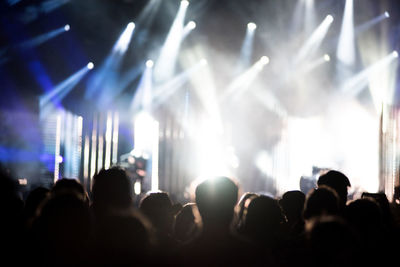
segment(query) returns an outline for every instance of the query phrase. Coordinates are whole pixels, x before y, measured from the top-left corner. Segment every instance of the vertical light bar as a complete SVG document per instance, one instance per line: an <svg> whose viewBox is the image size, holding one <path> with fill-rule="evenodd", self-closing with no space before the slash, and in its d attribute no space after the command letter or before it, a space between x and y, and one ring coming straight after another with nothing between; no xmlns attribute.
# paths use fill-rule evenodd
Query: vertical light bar
<svg viewBox="0 0 400 267"><path fill-rule="evenodd" d="M90 173L89 180L90 182L96 172L96 157L97 139L97 121L95 117L93 121L92 138L91 150L90 167ZM90 183L91 185L91 182Z"/></svg>
<svg viewBox="0 0 400 267"><path fill-rule="evenodd" d="M152 171L151 186L151 190L156 192L159 188L158 163L159 165L159 124L156 120L154 123L153 133L152 152Z"/></svg>
<svg viewBox="0 0 400 267"><path fill-rule="evenodd" d="M112 112L109 111L107 115L106 129L105 138L106 147L105 152L105 159L104 168L107 169L110 167L111 161L111 157L112 139Z"/></svg>
<svg viewBox="0 0 400 267"><path fill-rule="evenodd" d="M61 134L61 115L59 115L57 116L56 127L56 131L55 150L55 159L54 174L54 178L53 182L56 183L59 178L59 162L60 152Z"/></svg>
<svg viewBox="0 0 400 267"><path fill-rule="evenodd" d="M113 135L112 140L112 147L113 145L112 154L112 164L116 164L118 160L118 143L119 125L119 117L118 112L115 112L114 115Z"/></svg>
<svg viewBox="0 0 400 267"><path fill-rule="evenodd" d="M103 135L99 133L98 142L98 151L97 170L100 171L103 167L103 157L104 143L104 139Z"/></svg>
<svg viewBox="0 0 400 267"><path fill-rule="evenodd" d="M90 140L88 135L85 136L84 147L84 151L83 170L83 174L84 186L86 190L88 185L89 169L89 163L90 145Z"/></svg>
<svg viewBox="0 0 400 267"><path fill-rule="evenodd" d="M135 195L139 195L141 192L141 185L140 181L136 181L134 184L134 191Z"/></svg>
<svg viewBox="0 0 400 267"><path fill-rule="evenodd" d="M83 128L83 118L80 116L78 116L76 121L77 133L77 152L76 150L75 158L76 166L73 167L76 167L76 177L74 178L78 178L79 177L80 169L80 165L82 152L83 142L82 134Z"/></svg>

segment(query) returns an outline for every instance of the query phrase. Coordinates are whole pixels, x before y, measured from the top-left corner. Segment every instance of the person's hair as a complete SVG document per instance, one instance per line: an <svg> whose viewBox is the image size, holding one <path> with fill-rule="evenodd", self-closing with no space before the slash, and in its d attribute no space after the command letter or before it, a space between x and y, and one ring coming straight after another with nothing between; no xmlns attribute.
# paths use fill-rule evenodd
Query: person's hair
<svg viewBox="0 0 400 267"><path fill-rule="evenodd" d="M303 213L303 219L310 219L311 217L325 215L337 215L339 212L339 198L337 194L334 190L329 187L325 186L320 186L320 187L311 191L307 196Z"/></svg>
<svg viewBox="0 0 400 267"><path fill-rule="evenodd" d="M125 170L118 166L114 166L107 170L103 169L96 175L93 177L94 183L92 188L93 208L98 211L102 208L104 213L104 208L108 209L123 208L129 208L132 204L132 189L130 180Z"/></svg>
<svg viewBox="0 0 400 267"><path fill-rule="evenodd" d="M198 209L203 220L203 222L209 221L209 220L228 223L232 220L233 216L234 207L237 201L238 197L238 187L233 180L227 177L221 177L217 177L208 179L203 182L197 186L195 194L196 202Z"/></svg>

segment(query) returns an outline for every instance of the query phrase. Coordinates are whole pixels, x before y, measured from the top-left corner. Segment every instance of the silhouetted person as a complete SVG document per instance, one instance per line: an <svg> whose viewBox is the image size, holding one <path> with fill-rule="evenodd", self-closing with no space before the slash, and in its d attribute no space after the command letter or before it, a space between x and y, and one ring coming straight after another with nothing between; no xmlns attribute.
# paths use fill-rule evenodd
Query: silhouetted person
<svg viewBox="0 0 400 267"><path fill-rule="evenodd" d="M236 210L237 216L236 221L237 219L236 226L237 230L240 234L242 232L244 225L245 217L247 210L248 205L252 199L258 196L258 194L251 192L247 192L243 194L239 200L239 201L236 206Z"/></svg>
<svg viewBox="0 0 400 267"><path fill-rule="evenodd" d="M50 190L47 188L39 186L28 193L27 197L25 201L24 214L25 226L28 228L32 227L31 226L32 222L38 214L39 208L42 203L46 200L49 195Z"/></svg>
<svg viewBox="0 0 400 267"><path fill-rule="evenodd" d="M338 194L334 190L329 187L320 185L318 189L314 189L307 194L303 213L303 217L305 220L309 220L316 216L329 215L340 215L339 200Z"/></svg>
<svg viewBox="0 0 400 267"><path fill-rule="evenodd" d="M0 210L1 214L0 225L0 238L1 252L2 256L0 260L6 264L9 259L14 264L18 264L22 258L18 256L21 249L21 245L23 245L23 233L24 227L23 214L24 202L20 194L17 181L4 169L0 165Z"/></svg>
<svg viewBox="0 0 400 267"><path fill-rule="evenodd" d="M307 224L306 231L308 246L310 250L306 260L308 266L357 266L358 262L359 254L357 250L359 243L355 234L347 223L343 218L335 216L322 216L313 217Z"/></svg>
<svg viewBox="0 0 400 267"><path fill-rule="evenodd" d="M286 224L286 220L277 200L265 195L260 195L260 196L253 198L249 204L246 215L244 228L242 234L248 238L253 243L254 243L258 251L259 258L258 261L263 262L271 260L273 254L274 262L280 261L284 258L281 253L287 238Z"/></svg>
<svg viewBox="0 0 400 267"><path fill-rule="evenodd" d="M157 243L155 249L160 264L173 261L174 254L178 246L178 242L173 237L173 227L176 213L180 210L181 206L179 205L173 205L168 193L164 192L150 192L141 200L139 208L142 213L149 219L154 229Z"/></svg>
<svg viewBox="0 0 400 267"><path fill-rule="evenodd" d="M361 251L362 257L360 258L361 264L373 266L389 264L389 260L392 253L390 249L391 242L389 242L390 238L389 234L384 227L382 211L375 199L368 197L355 200L349 203L345 210L345 216L348 221L358 233L361 242ZM364 256L368 254L368 258Z"/></svg>
<svg viewBox="0 0 400 267"><path fill-rule="evenodd" d="M130 213L133 207L132 190L131 183L127 175L125 170L119 167L112 167L106 170L105 169L101 170L98 174L93 177L92 198L92 203L91 207L94 213L96 222L107 216L125 214Z"/></svg>
<svg viewBox="0 0 400 267"><path fill-rule="evenodd" d="M74 194L86 202L89 207L90 203L88 195L82 184L78 181L80 180L66 178L62 178L55 183L51 189L51 194L53 195L70 194Z"/></svg>
<svg viewBox="0 0 400 267"><path fill-rule="evenodd" d="M234 208L238 198L238 186L230 179L226 177L217 177L206 180L198 185L195 191L195 197L197 206L202 219L203 228L200 234L191 242L186 245L182 250L181 258L184 266L233 266L246 264L248 255L247 248L247 244L232 234L230 226L234 215Z"/></svg>
<svg viewBox="0 0 400 267"><path fill-rule="evenodd" d="M34 254L35 258L34 262L39 265L84 265L90 263L87 254L92 231L90 212L86 203L75 195L71 194L62 194L49 197L45 202L41 208L39 215L33 225L32 229L33 233L32 248L35 252Z"/></svg>
<svg viewBox="0 0 400 267"><path fill-rule="evenodd" d="M92 264L96 266L113 266L117 265L138 266L146 266L154 264L156 255L150 255L152 244L152 240L150 230L150 226L147 221L134 211L131 214L125 215L113 215L103 218L96 227L94 239L91 246Z"/></svg>
<svg viewBox="0 0 400 267"><path fill-rule="evenodd" d="M348 177L341 172L335 170L331 170L326 173L320 176L317 181L318 187L322 185L328 186L335 190L339 197L339 206L341 211L343 211L344 207L346 206L348 194L348 189L351 185L349 180Z"/></svg>
<svg viewBox="0 0 400 267"><path fill-rule="evenodd" d="M280 245L280 243L284 238L284 225L286 221L278 202L278 201L268 196L262 195L251 200L246 213L244 234L259 245L265 246L270 248L274 248Z"/></svg>
<svg viewBox="0 0 400 267"><path fill-rule="evenodd" d="M196 221L196 217L194 213L194 209L198 209L195 203L186 203L182 208L178 214L176 215L174 229L174 236L179 242L184 243L185 243L193 239L197 233L199 227L198 226L198 222Z"/></svg>
<svg viewBox="0 0 400 267"><path fill-rule="evenodd" d="M282 208L284 214L285 214L287 221L287 225L289 232L291 236L295 237L303 233L304 229L304 225L303 214L305 199L305 194L298 190L289 191L284 193L279 201L279 203Z"/></svg>

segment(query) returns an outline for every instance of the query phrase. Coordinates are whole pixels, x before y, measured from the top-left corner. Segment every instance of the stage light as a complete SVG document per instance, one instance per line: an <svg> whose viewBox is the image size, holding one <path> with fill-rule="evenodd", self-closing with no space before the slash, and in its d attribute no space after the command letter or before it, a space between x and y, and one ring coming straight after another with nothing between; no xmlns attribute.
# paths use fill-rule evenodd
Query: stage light
<svg viewBox="0 0 400 267"><path fill-rule="evenodd" d="M388 18L390 17L390 15L388 11L385 11L384 14L385 17Z"/></svg>
<svg viewBox="0 0 400 267"><path fill-rule="evenodd" d="M268 57L266 56L262 56L260 59L260 63L263 65L267 65L269 62L270 61Z"/></svg>
<svg viewBox="0 0 400 267"><path fill-rule="evenodd" d="M65 32L66 31L69 31L70 29L70 25L68 24L67 23L64 27Z"/></svg>
<svg viewBox="0 0 400 267"><path fill-rule="evenodd" d="M190 2L186 0L182 0L181 3L182 6L184 7L188 7L189 3Z"/></svg>
<svg viewBox="0 0 400 267"><path fill-rule="evenodd" d="M350 67L354 65L356 56L355 39L354 29L353 8L353 0L346 0L341 28L336 55L338 60L338 64L343 64ZM341 66L339 66L339 73L340 81L347 78L342 76L346 74L341 72Z"/></svg>
<svg viewBox="0 0 400 267"><path fill-rule="evenodd" d="M152 68L154 66L154 62L151 60L147 60L146 63L146 67L148 68Z"/></svg>
<svg viewBox="0 0 400 267"><path fill-rule="evenodd" d="M396 50L392 52L393 57L396 58L398 57L398 52Z"/></svg>
<svg viewBox="0 0 400 267"><path fill-rule="evenodd" d="M307 61L317 50L320 46L328 31L333 21L333 19L332 15L327 15L320 25L318 26L300 49L294 61L294 64L297 65L304 61Z"/></svg>
<svg viewBox="0 0 400 267"><path fill-rule="evenodd" d="M208 63L206 59L204 58L203 57L200 61L200 64L203 66L207 65Z"/></svg>
<svg viewBox="0 0 400 267"><path fill-rule="evenodd" d="M133 22L129 22L127 26L127 29L130 30L134 30L135 26L135 23Z"/></svg>
<svg viewBox="0 0 400 267"><path fill-rule="evenodd" d="M247 24L248 31L249 30L254 31L257 27L257 25L255 23L251 22Z"/></svg>
<svg viewBox="0 0 400 267"><path fill-rule="evenodd" d="M327 54L326 53L323 57L326 62L329 62L330 60L330 56Z"/></svg>
<svg viewBox="0 0 400 267"><path fill-rule="evenodd" d="M93 62L90 62L87 64L87 68L90 70L94 68L94 66Z"/></svg>
<svg viewBox="0 0 400 267"><path fill-rule="evenodd" d="M189 29L192 30L196 28L196 23L194 21L190 21L188 24Z"/></svg>

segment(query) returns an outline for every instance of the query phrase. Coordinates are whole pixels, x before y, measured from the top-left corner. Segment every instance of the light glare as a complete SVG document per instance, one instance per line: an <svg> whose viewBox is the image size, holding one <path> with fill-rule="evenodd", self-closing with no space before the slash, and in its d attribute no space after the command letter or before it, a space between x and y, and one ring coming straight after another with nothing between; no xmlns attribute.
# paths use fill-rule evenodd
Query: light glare
<svg viewBox="0 0 400 267"><path fill-rule="evenodd" d="M326 16L326 20L328 23L332 23L334 20L333 16L329 14L329 15Z"/></svg>
<svg viewBox="0 0 400 267"><path fill-rule="evenodd" d="M324 60L327 62L331 61L330 60L330 56L327 54L324 55Z"/></svg>
<svg viewBox="0 0 400 267"><path fill-rule="evenodd" d="M270 61L268 57L266 56L262 56L260 59L260 63L263 65L267 65L269 62Z"/></svg>
<svg viewBox="0 0 400 267"><path fill-rule="evenodd" d="M248 31L249 30L254 31L257 27L257 25L255 23L251 22L247 24Z"/></svg>
<svg viewBox="0 0 400 267"><path fill-rule="evenodd" d="M196 28L196 23L194 21L190 21L188 24L189 29L193 30L194 29Z"/></svg>
<svg viewBox="0 0 400 267"><path fill-rule="evenodd" d="M66 31L69 31L70 29L70 25L68 24L67 23L64 27L65 32Z"/></svg>
<svg viewBox="0 0 400 267"><path fill-rule="evenodd" d="M387 11L385 11L384 14L386 18L389 18L390 16L389 12Z"/></svg>
<svg viewBox="0 0 400 267"><path fill-rule="evenodd" d="M397 58L398 56L398 52L397 51L393 51L392 53L393 57Z"/></svg>
<svg viewBox="0 0 400 267"><path fill-rule="evenodd" d="M182 0L181 3L182 6L184 7L188 7L189 3L190 2L186 0Z"/></svg>
<svg viewBox="0 0 400 267"><path fill-rule="evenodd" d="M148 68L152 68L154 66L154 62L151 60L147 60L146 63L146 67Z"/></svg>
<svg viewBox="0 0 400 267"><path fill-rule="evenodd" d="M87 65L87 68L90 70L94 68L94 63L93 62L89 62Z"/></svg>

